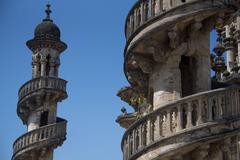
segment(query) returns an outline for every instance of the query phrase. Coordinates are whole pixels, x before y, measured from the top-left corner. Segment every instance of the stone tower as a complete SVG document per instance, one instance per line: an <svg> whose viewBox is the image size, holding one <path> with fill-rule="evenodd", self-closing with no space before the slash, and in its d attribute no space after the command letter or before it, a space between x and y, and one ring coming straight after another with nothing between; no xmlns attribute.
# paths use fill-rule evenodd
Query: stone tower
<svg viewBox="0 0 240 160"><path fill-rule="evenodd" d="M124 107L122 110L123 114L118 117L117 121L126 131L123 136L121 145L123 153L124 160L240 160L240 154L240 51L240 0L138 0L127 15L125 28L126 40L126 44L124 56L124 71L130 86L121 89L118 93L119 97L133 107L134 113L128 113ZM210 31L217 31L217 44L213 51L215 52L210 54ZM211 69L215 71L215 75L211 76Z"/></svg>
<svg viewBox="0 0 240 160"><path fill-rule="evenodd" d="M28 41L27 44L28 48L32 51L32 79L24 84L20 89L18 95L19 99L17 106L17 113L23 122L27 127L27 133L18 138L13 145L13 153L12 160L52 160L54 149L61 145L66 138L66 127L67 121L61 118L57 117L57 103L67 98L66 87L66 81L58 77L60 62L60 55L68 46L60 40L60 30L53 22L50 17L51 9L48 3L46 11L47 17L36 27L33 39Z"/></svg>

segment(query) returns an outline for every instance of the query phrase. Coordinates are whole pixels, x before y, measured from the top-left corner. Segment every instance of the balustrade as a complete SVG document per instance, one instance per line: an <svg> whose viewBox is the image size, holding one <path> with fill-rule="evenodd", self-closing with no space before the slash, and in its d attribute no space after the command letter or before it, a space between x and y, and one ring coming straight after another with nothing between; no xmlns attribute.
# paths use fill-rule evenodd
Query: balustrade
<svg viewBox="0 0 240 160"><path fill-rule="evenodd" d="M195 1L193 0L184 0L186 1L180 0L139 0L133 7L130 11L127 17L126 24L126 35L127 39L141 26L146 22L170 9L181 5L190 1Z"/></svg>
<svg viewBox="0 0 240 160"><path fill-rule="evenodd" d="M221 120L239 117L240 111L240 105L239 107L240 99L239 100L240 93L240 89L234 88L236 89L230 88L228 89L221 89L205 92L187 97L175 102L166 105L158 109L147 115L138 121L129 128L126 132L123 138L122 144L122 148L124 153L125 160L129 159L133 155L138 152L143 148L148 146L157 141L161 140L161 138L172 136L177 133L191 130L204 124L210 122L217 122Z"/></svg>
<svg viewBox="0 0 240 160"><path fill-rule="evenodd" d="M129 13L126 19L125 29L126 39L128 40L133 34L137 29L150 20L160 15L169 10L185 4L190 2L194 2L198 1L201 2L204 0L138 0L129 12ZM229 0L218 0L227 4L233 4L236 2Z"/></svg>
<svg viewBox="0 0 240 160"><path fill-rule="evenodd" d="M41 77L39 78L38 78L31 80L23 85L20 89L19 92L19 100L20 100L24 97L37 90L45 88L50 89L54 89L61 90L65 92L66 92L66 81L58 78L50 77Z"/></svg>
<svg viewBox="0 0 240 160"><path fill-rule="evenodd" d="M53 139L61 138L65 138L66 132L66 121L63 121L58 123L45 126L27 133L20 137L14 142L13 149L14 155L18 152L36 143Z"/></svg>

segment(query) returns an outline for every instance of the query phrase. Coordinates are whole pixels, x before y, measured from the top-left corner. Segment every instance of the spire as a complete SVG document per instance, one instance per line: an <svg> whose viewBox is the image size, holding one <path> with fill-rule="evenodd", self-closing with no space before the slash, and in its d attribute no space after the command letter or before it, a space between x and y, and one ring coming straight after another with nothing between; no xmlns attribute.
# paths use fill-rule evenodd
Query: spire
<svg viewBox="0 0 240 160"><path fill-rule="evenodd" d="M46 18L42 21L51 21L52 23L51 17L50 19L50 15L52 12L50 7L51 7L50 3L49 2L46 6L46 11L45 9L46 14Z"/></svg>

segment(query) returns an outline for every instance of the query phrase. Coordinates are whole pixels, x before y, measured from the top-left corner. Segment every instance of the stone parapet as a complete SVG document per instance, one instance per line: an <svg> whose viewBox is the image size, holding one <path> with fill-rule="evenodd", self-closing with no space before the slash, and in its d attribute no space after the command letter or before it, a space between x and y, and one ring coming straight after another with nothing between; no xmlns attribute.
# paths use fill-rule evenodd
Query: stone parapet
<svg viewBox="0 0 240 160"><path fill-rule="evenodd" d="M13 155L12 160L16 160L19 159L19 156L24 156L25 152L27 154L28 152L33 150L37 150L40 146L44 148L44 146L47 147L54 144L55 145L57 145L53 147L57 147L57 146L62 144L66 137L66 127L67 121L65 120L60 121L60 122L41 127L37 129L30 132L28 132L20 137L14 142L13 147ZM55 143L52 142L55 141ZM43 147L42 145L43 143Z"/></svg>
<svg viewBox="0 0 240 160"><path fill-rule="evenodd" d="M166 138L172 137L171 138L173 144L183 143L186 141L191 142L191 137L202 139L206 136L207 137L214 135L219 134L221 129L225 131L229 130L229 126L224 128L220 127L220 125L225 124L225 121L231 123L235 120L240 118L240 106L239 108L240 100L240 88L228 88L224 89L219 89L201 93L183 98L179 100L166 105L156 110L145 116L133 124L126 132L123 137L122 142L122 148L124 155L124 160L138 159L134 156L138 155L138 157L142 153L146 154L147 150L146 151L146 147L148 150L157 146L166 146L165 151L172 148L170 143L166 143ZM175 136L179 136L180 133L186 137L184 138L176 138L173 140ZM231 125L236 128L235 123ZM206 135L205 133L204 129L206 130ZM187 135L192 135L190 137Z"/></svg>
<svg viewBox="0 0 240 160"><path fill-rule="evenodd" d="M43 89L50 89L59 90L63 92L66 92L66 85L67 81L65 81L65 80L53 77L39 77L41 78L36 78L31 80L26 83L19 89L19 94L18 92L19 97L19 101L20 101L25 97L38 90Z"/></svg>

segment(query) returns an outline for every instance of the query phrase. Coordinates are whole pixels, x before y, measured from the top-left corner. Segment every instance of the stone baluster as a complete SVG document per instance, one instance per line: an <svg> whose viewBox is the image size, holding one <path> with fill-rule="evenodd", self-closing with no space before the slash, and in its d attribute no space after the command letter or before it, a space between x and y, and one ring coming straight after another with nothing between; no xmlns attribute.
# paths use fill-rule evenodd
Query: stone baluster
<svg viewBox="0 0 240 160"><path fill-rule="evenodd" d="M141 8L140 7L141 11L141 21L140 25L142 25L143 24L145 20L145 18L144 14L145 16L144 11L144 3L142 2L140 6Z"/></svg>
<svg viewBox="0 0 240 160"><path fill-rule="evenodd" d="M156 0L155 14L158 15L160 14L160 0Z"/></svg>
<svg viewBox="0 0 240 160"><path fill-rule="evenodd" d="M212 113L213 109L212 106L213 108L212 99L213 98L209 98L209 102L208 111L208 119L209 121L213 121L213 111Z"/></svg>
<svg viewBox="0 0 240 160"><path fill-rule="evenodd" d="M229 101L230 105L229 103L230 107L229 105L230 111L230 116L233 116L234 114L234 107L233 100L232 95L233 97L231 90L229 93L229 99L230 103Z"/></svg>
<svg viewBox="0 0 240 160"><path fill-rule="evenodd" d="M173 133L171 131L171 110L169 110L171 109L167 110L167 121L166 119L167 127L167 134Z"/></svg>
<svg viewBox="0 0 240 160"><path fill-rule="evenodd" d="M137 14L137 10L136 8L133 12L135 13L133 13L134 17L134 22L135 26L134 27L134 32L138 27L138 21Z"/></svg>
<svg viewBox="0 0 240 160"><path fill-rule="evenodd" d="M236 89L236 100L237 106L236 104L237 108L237 113L239 116L240 112L240 107L239 104L240 106L239 99L240 101L239 97L240 95L239 96L239 91L240 90Z"/></svg>
<svg viewBox="0 0 240 160"><path fill-rule="evenodd" d="M133 27L132 16L131 14L129 17L130 25L129 30L130 36L133 32L133 29L132 25Z"/></svg>
<svg viewBox="0 0 240 160"><path fill-rule="evenodd" d="M136 132L135 134L136 130L133 130L132 135L132 145L133 143L132 148L132 153L135 153L136 149Z"/></svg>
<svg viewBox="0 0 240 160"><path fill-rule="evenodd" d="M151 19L152 15L152 0L149 0L148 3L148 17L147 15L148 18L146 19Z"/></svg>
<svg viewBox="0 0 240 160"><path fill-rule="evenodd" d="M201 97L198 101L198 111L197 112L198 116L197 121L197 125L199 125L203 123L203 114L202 116L203 112L202 110L203 108L203 104L202 99Z"/></svg>
<svg viewBox="0 0 240 160"><path fill-rule="evenodd" d="M191 102L188 102L187 105L188 105L187 110L187 128L191 128L193 126L192 123L192 109Z"/></svg>
<svg viewBox="0 0 240 160"><path fill-rule="evenodd" d="M139 137L139 148L138 146L139 149L142 148L142 132L141 131L142 125L140 125L138 129Z"/></svg>
<svg viewBox="0 0 240 160"><path fill-rule="evenodd" d="M149 120L147 120L147 144L148 146L151 142L151 121Z"/></svg>
<svg viewBox="0 0 240 160"><path fill-rule="evenodd" d="M178 113L177 111L177 132L181 131L182 129L182 123L183 119L182 115L183 117L182 109L180 104L178 104L177 109Z"/></svg>
<svg viewBox="0 0 240 160"><path fill-rule="evenodd" d="M218 117L219 119L223 119L223 108L221 100L222 100L222 96L220 93L217 97L218 103Z"/></svg>
<svg viewBox="0 0 240 160"><path fill-rule="evenodd" d="M155 139L159 139L160 137L160 117L161 116L157 115L156 120L155 130L154 135Z"/></svg>

